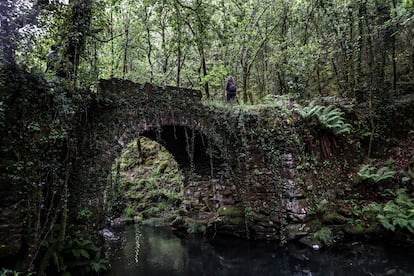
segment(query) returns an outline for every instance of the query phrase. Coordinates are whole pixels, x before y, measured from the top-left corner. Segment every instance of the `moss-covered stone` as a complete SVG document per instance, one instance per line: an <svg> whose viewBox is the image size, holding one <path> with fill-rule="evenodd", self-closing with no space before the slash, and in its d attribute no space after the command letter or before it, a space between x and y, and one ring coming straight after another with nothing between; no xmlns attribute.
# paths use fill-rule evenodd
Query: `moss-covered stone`
<svg viewBox="0 0 414 276"><path fill-rule="evenodd" d="M239 208L232 206L222 206L218 209L217 213L220 215L234 218L237 217L244 217L244 211Z"/></svg>
<svg viewBox="0 0 414 276"><path fill-rule="evenodd" d="M227 217L223 220L227 223L231 225L241 225L245 223L245 219L242 217Z"/></svg>
<svg viewBox="0 0 414 276"><path fill-rule="evenodd" d="M361 223L353 223L355 224L348 225L348 226L344 228L344 230L347 234L354 235L362 235L366 233L366 229L364 225Z"/></svg>
<svg viewBox="0 0 414 276"><path fill-rule="evenodd" d="M329 225L336 224L346 224L348 221L348 219L341 215L333 211L329 210L329 211L322 215L321 220L322 223L325 224Z"/></svg>
<svg viewBox="0 0 414 276"><path fill-rule="evenodd" d="M157 170L158 172L159 173L164 173L166 169L167 169L169 165L169 161L168 160L164 160L166 161L162 161L159 165Z"/></svg>
<svg viewBox="0 0 414 276"><path fill-rule="evenodd" d="M384 229L380 229L382 228L376 223L368 225L366 224L360 223L358 222L348 226L344 228L345 233L349 234L350 235L357 235L355 236L362 235L371 235L373 236L384 232Z"/></svg>

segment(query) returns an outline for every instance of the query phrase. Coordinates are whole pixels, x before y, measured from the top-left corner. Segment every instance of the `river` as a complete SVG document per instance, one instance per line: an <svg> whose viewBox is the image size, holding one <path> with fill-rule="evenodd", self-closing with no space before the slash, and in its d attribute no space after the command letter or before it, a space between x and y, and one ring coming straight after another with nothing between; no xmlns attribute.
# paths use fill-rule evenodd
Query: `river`
<svg viewBox="0 0 414 276"><path fill-rule="evenodd" d="M230 237L216 237L211 242L199 237L181 239L167 229L136 225L129 225L124 228L115 229L114 233L120 237L119 241L111 242L112 255L111 259L112 269L107 275L114 276L143 275L141 276L186 275L206 276L225 275L253 275L257 276L268 275L313 275L351 276L366 275L414 275L414 248L404 248L387 245L366 245L357 243L341 248L320 250L316 251L293 244L287 247L279 247L275 242L263 241L250 241L237 239Z"/></svg>

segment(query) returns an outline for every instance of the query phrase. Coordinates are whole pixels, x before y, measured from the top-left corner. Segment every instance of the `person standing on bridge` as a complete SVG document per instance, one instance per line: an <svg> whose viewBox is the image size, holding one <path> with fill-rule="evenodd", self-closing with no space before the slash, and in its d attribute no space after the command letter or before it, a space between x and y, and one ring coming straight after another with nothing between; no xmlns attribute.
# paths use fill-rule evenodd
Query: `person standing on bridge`
<svg viewBox="0 0 414 276"><path fill-rule="evenodd" d="M226 99L227 103L234 103L236 99L236 87L234 79L232 76L228 76L226 83L226 89L225 93L226 95Z"/></svg>
<svg viewBox="0 0 414 276"><path fill-rule="evenodd" d="M47 63L45 73L51 70L56 70L56 64L58 60L58 53L57 46L55 45L51 45L50 49L47 56Z"/></svg>

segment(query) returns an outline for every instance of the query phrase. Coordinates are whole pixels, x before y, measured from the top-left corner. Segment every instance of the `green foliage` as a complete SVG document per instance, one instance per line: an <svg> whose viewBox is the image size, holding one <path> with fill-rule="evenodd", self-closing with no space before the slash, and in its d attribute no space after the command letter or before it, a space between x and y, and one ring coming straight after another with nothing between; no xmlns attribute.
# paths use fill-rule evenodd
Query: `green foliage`
<svg viewBox="0 0 414 276"><path fill-rule="evenodd" d="M94 259L90 261L89 265L91 269L94 273L100 273L100 272L108 270L109 266L109 264L107 260L103 257L101 257L101 253L99 252L97 252Z"/></svg>
<svg viewBox="0 0 414 276"><path fill-rule="evenodd" d="M119 164L119 172L116 165L113 165L112 178L113 187L111 197L113 202L112 205L116 207L119 202L122 202L122 214L114 209L114 215L123 215L126 219L138 221L134 218L138 218L142 222L152 219L161 218L166 221L173 216L182 199L183 181L183 177L178 168L178 165L167 150L156 142L152 141L147 138L140 137L141 152L138 152L136 139L127 145L115 163Z"/></svg>
<svg viewBox="0 0 414 276"><path fill-rule="evenodd" d="M308 122L311 125L316 125L326 130L331 131L335 135L340 135L344 133L349 133L353 127L349 124L344 122L344 113L338 108L333 105L326 106L328 107L315 104L315 101L313 101L308 104L310 105L303 107L296 104L296 110L304 120Z"/></svg>
<svg viewBox="0 0 414 276"><path fill-rule="evenodd" d="M224 216L233 217L242 217L244 216L244 212L238 208L230 206L223 206L216 212L219 214Z"/></svg>
<svg viewBox="0 0 414 276"><path fill-rule="evenodd" d="M275 95L269 94L264 97L260 100L264 103L262 104L270 105L274 105L274 106L282 111L282 114L290 115L292 111L291 107L291 103L292 99L296 97L288 94L284 95Z"/></svg>
<svg viewBox="0 0 414 276"><path fill-rule="evenodd" d="M357 173L359 177L363 180L370 180L374 182L375 183L379 183L380 181L392 178L395 175L396 171L387 166L382 167L378 169L376 167L369 165L371 164L366 164L361 167L361 168Z"/></svg>
<svg viewBox="0 0 414 276"><path fill-rule="evenodd" d="M414 183L414 156L413 156L411 161L406 168L405 167L402 173L403 173L402 182L405 183L409 182L410 181Z"/></svg>
<svg viewBox="0 0 414 276"><path fill-rule="evenodd" d="M208 74L202 77L202 84L208 83L209 84L214 88L218 95L212 95L219 97L220 95L224 95L224 92L222 91L223 87L223 82L225 79L229 74L228 70L225 68L223 64L217 65L214 64L210 71L209 70Z"/></svg>
<svg viewBox="0 0 414 276"><path fill-rule="evenodd" d="M390 190L386 190L395 198L384 203L372 202L369 204L362 207L358 204L354 203L353 214L356 218L351 221L354 225L362 228L360 232L362 233L374 229L376 223L379 223L386 229L393 232L398 230L402 231L406 231L414 235L414 199L413 195L408 194L406 189L398 189L395 193Z"/></svg>
<svg viewBox="0 0 414 276"><path fill-rule="evenodd" d="M69 274L74 271L83 271L83 273L88 273L93 272L98 273L104 271L108 269L108 262L101 256L100 251L90 239L82 238L72 238L68 237L65 242L64 247L61 254L55 260L55 265L63 271Z"/></svg>
<svg viewBox="0 0 414 276"><path fill-rule="evenodd" d="M187 227L187 232L190 234L205 234L206 228L206 226L202 223L196 221L192 221L188 220L185 223L186 229Z"/></svg>
<svg viewBox="0 0 414 276"><path fill-rule="evenodd" d="M324 106L316 105L314 100L306 106L295 105L296 111L299 113L302 118L306 120L310 120L313 116L319 116L316 114L320 113Z"/></svg>
<svg viewBox="0 0 414 276"><path fill-rule="evenodd" d="M319 214L323 214L327 209L328 201L325 199L323 199L319 201L316 204L316 212Z"/></svg>
<svg viewBox="0 0 414 276"><path fill-rule="evenodd" d="M412 12L412 0L396 1L393 8L379 8L384 4L371 0L352 3L352 8L339 1L327 5L297 0L288 2L278 1L217 1L209 0L180 2L168 1L151 1L107 0L93 1L87 0L81 5L64 5L57 1L37 1L40 5L7 6L5 15L9 20L8 35L4 36L5 52L13 47L21 64L27 64L29 68L44 67L48 47L53 43L59 45L67 67L72 62L71 51L74 45L83 58L79 60L78 79L79 84L93 84L98 78L121 77L142 83L148 81L164 85L174 85L210 90L210 95L217 100L223 100L224 77L230 74L235 76L242 89L241 94L250 93L260 98L267 94L299 93L303 96L327 95L362 96L362 91L380 93L391 89L385 84L393 78L393 59L381 60L394 50L399 58L399 75L410 74L410 55L412 48L408 42L412 34L413 17ZM20 24L37 23L21 19L26 14L37 14L38 25L45 31L39 32L37 28L21 28ZM376 79L379 90L369 86L372 75L383 74L383 79ZM368 43L373 31L377 35L373 38L379 43ZM370 58L362 54L368 52L374 54ZM378 65L382 62L382 71L378 72ZM382 36L380 30L390 30ZM235 33L237 43L232 42ZM318 24L307 24L314 21Z"/></svg>
<svg viewBox="0 0 414 276"><path fill-rule="evenodd" d="M83 206L79 209L77 216L78 219L85 222L88 222L92 214L91 210L87 207Z"/></svg>
<svg viewBox="0 0 414 276"><path fill-rule="evenodd" d="M129 205L129 206L126 207L124 211L124 214L126 218L131 218L129 219L133 218L133 217L135 213L135 211L133 207Z"/></svg>
<svg viewBox="0 0 414 276"><path fill-rule="evenodd" d="M313 236L315 239L328 246L332 244L333 242L333 234L331 229L327 227L324 227L322 228L313 234Z"/></svg>
<svg viewBox="0 0 414 276"><path fill-rule="evenodd" d="M7 184L2 192L9 193L12 189L16 206L20 211L15 214L15 219L27 227L24 231L25 235L24 240L30 245L28 254L33 256L33 262L40 263L44 269L52 256L57 254L58 249L64 240L65 232L69 222L67 215L68 205L69 175L72 164L72 158L75 146L73 133L77 126L74 114L78 109L72 98L74 91L69 89L66 82L56 83L52 81L48 83L42 78L42 74L32 74L19 67L0 68L0 95L1 109L0 114L4 114L0 124L0 153L1 157L0 168L2 181ZM46 251L41 248L46 242L50 245Z"/></svg>
<svg viewBox="0 0 414 276"><path fill-rule="evenodd" d="M9 269L3 268L0 271L0 276L16 276L21 275L21 274L15 271Z"/></svg>
<svg viewBox="0 0 414 276"><path fill-rule="evenodd" d="M404 230L408 230L412 234L414 234L414 199L413 195L407 194L407 189L399 189L396 193L396 199L388 201L382 209L382 213L377 216L382 225L388 230L395 231L398 229Z"/></svg>
<svg viewBox="0 0 414 276"><path fill-rule="evenodd" d="M5 112L6 108L5 110L4 102L0 101L0 127L5 127L5 121L6 117Z"/></svg>
<svg viewBox="0 0 414 276"><path fill-rule="evenodd" d="M95 252L98 250L97 248L91 240L82 238L75 238L73 239L67 239L65 246L63 250L67 252L71 252L71 253L76 259L80 259L82 257L86 258L90 258L90 256L89 252Z"/></svg>

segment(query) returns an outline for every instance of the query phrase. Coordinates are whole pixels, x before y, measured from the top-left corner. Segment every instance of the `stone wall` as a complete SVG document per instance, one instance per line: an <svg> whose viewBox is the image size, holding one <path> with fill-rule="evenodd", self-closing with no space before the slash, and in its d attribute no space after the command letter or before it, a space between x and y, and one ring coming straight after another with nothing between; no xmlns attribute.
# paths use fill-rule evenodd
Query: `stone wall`
<svg viewBox="0 0 414 276"><path fill-rule="evenodd" d="M89 159L105 173L109 172L112 161L117 157L124 146L134 139L143 135L159 142L171 151L186 174L184 197L181 213L186 221L204 225L209 233L225 233L248 238L263 239L297 238L305 233L308 209L306 195L296 182L295 161L296 145L287 143L283 131L287 129L290 134L295 131L293 125L287 125L287 121L271 117L281 115L271 107L262 107L258 110L244 110L233 108L208 107L201 104L198 91L169 87L159 87L147 84L142 85L120 80L109 80L102 83L100 95L107 99L111 99L110 103L98 102L90 111L90 131L101 138L100 146ZM270 158L258 141L268 126L278 137L269 134L266 143L276 152ZM95 176L105 180L105 176L87 175L88 182ZM215 150L215 157L208 157L208 150ZM191 159L188 154L189 148L195 149ZM295 233L285 232L291 229L296 229Z"/></svg>
<svg viewBox="0 0 414 276"><path fill-rule="evenodd" d="M228 234L246 238L261 239L279 239L284 238L288 240L297 239L308 234L310 229L306 224L309 219L308 214L308 205L305 192L296 182L293 156L290 152L282 155L280 166L280 177L276 177L272 171L265 167L256 167L254 172L250 172L255 176L247 183L243 183L241 189L240 182L236 183L230 178L225 177L226 173L224 170L218 173L218 178L198 178L188 179L184 193L184 200L182 206L184 215L194 221L207 226L207 232ZM247 190L242 190L244 185Z"/></svg>

